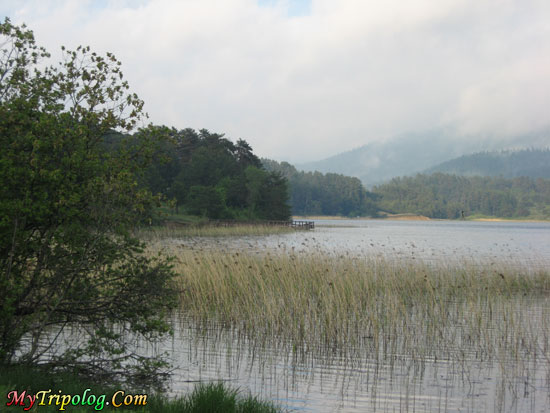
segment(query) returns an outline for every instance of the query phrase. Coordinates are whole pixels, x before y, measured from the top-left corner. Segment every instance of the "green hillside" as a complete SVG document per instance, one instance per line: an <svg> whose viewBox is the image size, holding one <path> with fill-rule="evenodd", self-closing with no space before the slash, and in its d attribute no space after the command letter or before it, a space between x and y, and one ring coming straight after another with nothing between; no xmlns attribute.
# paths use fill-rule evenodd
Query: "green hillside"
<svg viewBox="0 0 550 413"><path fill-rule="evenodd" d="M484 152L466 155L439 164L424 171L424 173L428 174L436 172L468 176L480 175L481 176L500 176L509 178L513 178L523 176L534 178L550 178L550 149L533 149L513 150L493 152Z"/></svg>
<svg viewBox="0 0 550 413"><path fill-rule="evenodd" d="M479 215L507 218L519 218L550 219L550 179L522 177L516 178L490 177L483 177L479 176L469 177L437 173L429 175L419 174L413 177L394 178L388 183L376 187L372 190L379 197L378 202L379 209L393 213L413 213L435 218L457 219L461 217L464 210L464 216Z"/></svg>

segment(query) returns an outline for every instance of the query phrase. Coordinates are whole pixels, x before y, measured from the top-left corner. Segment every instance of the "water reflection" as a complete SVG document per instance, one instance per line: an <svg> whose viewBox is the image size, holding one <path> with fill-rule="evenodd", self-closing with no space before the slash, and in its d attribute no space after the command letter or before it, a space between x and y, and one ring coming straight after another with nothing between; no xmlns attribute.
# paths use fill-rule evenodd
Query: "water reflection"
<svg viewBox="0 0 550 413"><path fill-rule="evenodd" d="M275 338L261 341L249 338L241 330L211 325L198 325L191 321L175 317L176 333L170 343L166 343L163 349L170 352L174 365L179 366L173 377L172 392L177 395L187 392L198 382L223 380L234 386L272 400L291 410L322 412L396 412L462 412L545 411L550 395L550 367L547 359L548 349L537 355L518 354L517 359L497 357L482 353L473 342L468 345L466 338L460 336L455 347L439 348L440 343L430 350L432 357L415 356L413 347L411 353L400 353L404 348L403 343L397 344L394 352L376 351L366 346L343 352L324 347L316 350L296 348ZM536 329L546 322L550 309L550 302L546 301L523 306L535 322L532 327ZM547 342L537 344L541 349Z"/></svg>

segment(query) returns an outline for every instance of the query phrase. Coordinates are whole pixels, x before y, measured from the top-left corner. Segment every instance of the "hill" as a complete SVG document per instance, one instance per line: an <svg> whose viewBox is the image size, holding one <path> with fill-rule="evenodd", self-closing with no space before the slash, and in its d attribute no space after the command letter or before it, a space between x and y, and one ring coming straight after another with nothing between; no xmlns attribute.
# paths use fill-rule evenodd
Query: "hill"
<svg viewBox="0 0 550 413"><path fill-rule="evenodd" d="M522 218L545 219L550 218L550 179L522 177L513 178L473 176L469 177L445 174L439 172L429 175L419 174L413 177L394 178L387 183L377 186L373 190L378 197L378 206L384 211L395 213L412 213L434 218L456 219L462 216L479 215L510 218Z"/></svg>
<svg viewBox="0 0 550 413"><path fill-rule="evenodd" d="M550 178L550 149L532 149L514 150L490 152L483 152L470 155L465 155L445 162L425 170L423 173L428 174L439 172L450 174L466 176L500 176L508 178L513 178L523 176L534 178Z"/></svg>
<svg viewBox="0 0 550 413"><path fill-rule="evenodd" d="M434 166L467 154L478 153L484 151L494 151L509 148L530 146L535 147L547 147L550 135L550 131L546 130L507 138L482 136L464 136L452 127L436 129L421 133L410 133L397 136L387 141L370 143L355 149L318 161L295 165L299 170L337 173L359 178L367 188L387 181L394 177L400 176L411 175L425 171Z"/></svg>

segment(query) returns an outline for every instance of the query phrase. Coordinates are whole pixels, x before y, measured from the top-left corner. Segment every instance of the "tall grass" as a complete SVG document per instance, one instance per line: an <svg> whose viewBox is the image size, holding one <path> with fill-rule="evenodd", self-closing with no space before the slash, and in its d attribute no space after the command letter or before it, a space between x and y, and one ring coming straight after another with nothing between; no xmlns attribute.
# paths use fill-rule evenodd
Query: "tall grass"
<svg viewBox="0 0 550 413"><path fill-rule="evenodd" d="M237 390L228 388L222 383L210 383L208 384L200 384L189 394L181 398L174 400L168 400L164 398L153 398L150 407L151 411L166 413L242 413L275 413L279 411L272 403L260 400L252 396L242 396Z"/></svg>
<svg viewBox="0 0 550 413"><path fill-rule="evenodd" d="M463 264L439 266L383 259L315 254L254 254L241 252L183 251L174 249L180 294L181 311L187 318L200 322L220 323L262 340L271 338L308 351L351 353L367 349L379 358L399 354L424 360L433 357L457 360L465 357L462 349L466 348L492 359L519 357L550 359L549 345L550 327L546 321L549 315L550 273L541 269L536 271L508 269L504 266Z"/></svg>
<svg viewBox="0 0 550 413"><path fill-rule="evenodd" d="M277 226L240 224L242 225L229 226L225 227L221 226L199 225L174 225L160 226L145 228L141 228L136 232L136 236L145 241L153 242L169 238L209 237L253 236L259 236L275 234L282 234L296 231L291 227Z"/></svg>
<svg viewBox="0 0 550 413"><path fill-rule="evenodd" d="M69 412L114 411L128 410L141 412L178 413L273 413L280 411L272 402L261 400L254 396L241 394L238 390L229 387L223 383L199 383L189 394L175 398L169 398L162 394L149 394L145 406L123 406L116 408L108 404L115 392L122 389L126 394L148 394L143 391L133 392L122 384L100 384L83 381L79 376L67 373L55 373L35 367L27 366L0 366L0 392L5 398L12 390L25 391L31 394L41 391L53 390L51 394L57 394L59 390L65 395L81 395L88 389L89 393L99 397L105 394L105 401L100 404L93 404L84 406L68 404L63 408ZM31 411L58 412L61 406L55 404L55 399L50 405L46 395L46 401L43 406L38 406L39 400ZM4 398L3 404L12 400ZM21 407L11 406L14 411Z"/></svg>

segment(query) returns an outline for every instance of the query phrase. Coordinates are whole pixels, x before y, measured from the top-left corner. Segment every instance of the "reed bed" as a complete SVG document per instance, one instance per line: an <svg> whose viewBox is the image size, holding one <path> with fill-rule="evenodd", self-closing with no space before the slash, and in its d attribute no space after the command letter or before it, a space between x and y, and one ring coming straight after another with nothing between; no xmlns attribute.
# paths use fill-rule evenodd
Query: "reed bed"
<svg viewBox="0 0 550 413"><path fill-rule="evenodd" d="M524 367L537 360L550 361L550 327L547 321L550 314L550 272L543 270L519 270L476 265L427 265L420 262L402 262L385 259L317 254L282 254L188 250L171 246L168 252L175 256L181 309L187 320L235 329L251 338L286 344L290 349L316 353L337 352L355 357L357 353L367 351L375 357L390 358L404 357L412 360L446 359L459 362L472 356L486 360L521 360Z"/></svg>
<svg viewBox="0 0 550 413"><path fill-rule="evenodd" d="M296 231L293 228L280 226L256 225L246 225L227 226L191 225L175 225L159 226L139 229L135 235L139 238L148 242L154 242L165 239L172 239L196 237L227 237L250 236L262 236L276 234L283 234Z"/></svg>

